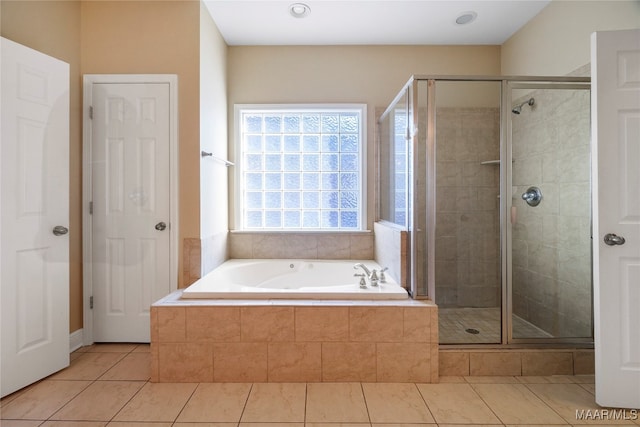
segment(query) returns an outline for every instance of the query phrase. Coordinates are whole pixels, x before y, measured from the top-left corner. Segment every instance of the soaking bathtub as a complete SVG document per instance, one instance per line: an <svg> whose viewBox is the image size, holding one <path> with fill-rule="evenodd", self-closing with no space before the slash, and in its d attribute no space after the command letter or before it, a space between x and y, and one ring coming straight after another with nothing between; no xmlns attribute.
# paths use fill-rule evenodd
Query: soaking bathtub
<svg viewBox="0 0 640 427"><path fill-rule="evenodd" d="M370 269L381 270L381 266L370 260L308 260L292 259L288 260L278 259L233 259L227 261L214 270L197 281L183 291L181 298L186 299L310 299L333 300L396 300L408 298L407 291L393 280L390 276L386 274L386 283L381 283L376 287L371 286L367 279L367 289L361 289L359 285L360 278L353 275L364 271L360 268L354 269L355 263L362 263Z"/></svg>

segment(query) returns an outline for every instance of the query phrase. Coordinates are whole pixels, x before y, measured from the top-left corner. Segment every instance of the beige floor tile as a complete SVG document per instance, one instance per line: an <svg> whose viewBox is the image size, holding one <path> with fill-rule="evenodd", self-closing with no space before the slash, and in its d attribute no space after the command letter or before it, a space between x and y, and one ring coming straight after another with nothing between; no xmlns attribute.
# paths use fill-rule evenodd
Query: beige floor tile
<svg viewBox="0 0 640 427"><path fill-rule="evenodd" d="M418 388L437 422L451 424L455 423L494 424L500 424L499 420L469 384L418 384Z"/></svg>
<svg viewBox="0 0 640 427"><path fill-rule="evenodd" d="M128 353L134 350L139 344L132 344L110 343L98 343L90 346L86 347L86 352L114 353Z"/></svg>
<svg viewBox="0 0 640 427"><path fill-rule="evenodd" d="M580 384L580 386L592 394L595 395L595 384Z"/></svg>
<svg viewBox="0 0 640 427"><path fill-rule="evenodd" d="M19 419L46 420L91 384L87 381L56 381L46 380L37 384L18 396L6 405L2 407L1 416L4 419Z"/></svg>
<svg viewBox="0 0 640 427"><path fill-rule="evenodd" d="M502 424L451 424L441 424L442 427L501 427L504 425ZM538 425L535 427L543 427L539 425ZM524 427L522 426L517 426L520 427Z"/></svg>
<svg viewBox="0 0 640 427"><path fill-rule="evenodd" d="M56 420L110 421L113 417L142 387L144 383L138 382L114 381L95 382L85 389L66 405L52 416L51 419Z"/></svg>
<svg viewBox="0 0 640 427"><path fill-rule="evenodd" d="M120 360L125 356L125 353L94 353L86 352L80 357L72 362L69 367L51 376L50 379L63 380L95 380L116 364Z"/></svg>
<svg viewBox="0 0 640 427"><path fill-rule="evenodd" d="M520 382L513 376L468 376L464 377L467 382L471 384L515 384Z"/></svg>
<svg viewBox="0 0 640 427"><path fill-rule="evenodd" d="M576 375L572 377L573 381L574 382L580 384L595 384L595 376L593 375Z"/></svg>
<svg viewBox="0 0 640 427"><path fill-rule="evenodd" d="M381 383L366 383L362 385L369 414L370 419L372 423L387 423L391 422L410 423L431 423L435 422L432 416L424 402L415 384Z"/></svg>
<svg viewBox="0 0 640 427"><path fill-rule="evenodd" d="M568 423L577 424L603 424L602 420L577 420L576 410L590 410L601 409L596 403L594 395L585 390L578 384L531 384L526 386L532 391L548 405L565 419ZM634 424L629 420L611 421L607 420L607 424Z"/></svg>
<svg viewBox="0 0 640 427"><path fill-rule="evenodd" d="M304 422L305 418L306 384L295 383L255 383L252 388L241 419L241 423L260 422L275 422L279 423Z"/></svg>
<svg viewBox="0 0 640 427"><path fill-rule="evenodd" d="M310 422L312 423L307 422L304 427L367 427L372 425L369 423L318 423Z"/></svg>
<svg viewBox="0 0 640 427"><path fill-rule="evenodd" d="M554 384L567 383L573 383L572 379L568 376L560 375L553 375L551 376L521 376L515 377L518 382L525 384L539 384L550 383Z"/></svg>
<svg viewBox="0 0 640 427"><path fill-rule="evenodd" d="M215 383L201 383L197 388L178 417L177 421L182 422L239 422L251 388L251 384Z"/></svg>
<svg viewBox="0 0 640 427"><path fill-rule="evenodd" d="M70 362L72 362L79 358L80 356L84 354L85 353L83 353L74 352L70 354L69 357Z"/></svg>
<svg viewBox="0 0 640 427"><path fill-rule="evenodd" d="M433 423L378 423L374 423L373 422L372 427L420 427L424 426L429 427L437 427L437 424ZM446 427L451 427L447 425ZM479 427L477 426L472 426L475 427ZM465 426L468 427L470 426Z"/></svg>
<svg viewBox="0 0 640 427"><path fill-rule="evenodd" d="M0 421L0 426L5 427L37 427L41 425L42 421L40 420L37 421L33 420L4 420Z"/></svg>
<svg viewBox="0 0 640 427"><path fill-rule="evenodd" d="M561 424L565 421L552 410L523 384L474 384L472 387L503 423L521 424L525 423L544 424Z"/></svg>
<svg viewBox="0 0 640 427"><path fill-rule="evenodd" d="M47 421L40 427L105 427L108 423L105 421Z"/></svg>
<svg viewBox="0 0 640 427"><path fill-rule="evenodd" d="M242 427L273 427L277 426L288 427L305 427L304 423L293 423L278 422L274 423L240 423L239 426Z"/></svg>
<svg viewBox="0 0 640 427"><path fill-rule="evenodd" d="M172 425L172 427L237 427L239 423L191 423L177 422Z"/></svg>
<svg viewBox="0 0 640 427"><path fill-rule="evenodd" d="M197 385L190 383L165 383L161 384L146 383L144 386L136 395L116 416L113 421L161 422L171 422L175 420L180 412L195 389Z"/></svg>
<svg viewBox="0 0 640 427"><path fill-rule="evenodd" d="M129 353L121 360L98 379L101 380L108 380L149 381L151 374L151 354L147 352L147 353L142 352L140 353Z"/></svg>
<svg viewBox="0 0 640 427"><path fill-rule="evenodd" d="M139 422L141 423L135 422L110 422L106 427L172 427L172 423L147 423ZM200 425L200 427L205 427L207 426Z"/></svg>
<svg viewBox="0 0 640 427"><path fill-rule="evenodd" d="M360 383L308 383L307 387L306 422L366 423L370 422L362 390Z"/></svg>
<svg viewBox="0 0 640 427"><path fill-rule="evenodd" d="M140 344L136 346L136 348L131 352L136 353L146 353L150 352L150 344Z"/></svg>
<svg viewBox="0 0 640 427"><path fill-rule="evenodd" d="M439 382L442 383L467 383L464 377L460 376L440 376L439 378Z"/></svg>

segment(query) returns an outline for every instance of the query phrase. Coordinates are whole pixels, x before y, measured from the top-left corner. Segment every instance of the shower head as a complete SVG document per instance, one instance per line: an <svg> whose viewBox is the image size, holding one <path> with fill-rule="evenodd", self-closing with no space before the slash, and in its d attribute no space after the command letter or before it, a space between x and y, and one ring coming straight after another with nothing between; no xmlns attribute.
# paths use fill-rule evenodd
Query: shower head
<svg viewBox="0 0 640 427"><path fill-rule="evenodd" d="M533 97L528 100L518 105L512 109L512 113L517 114L521 114L522 107L526 104L530 105L528 106L532 106L535 104L535 100Z"/></svg>

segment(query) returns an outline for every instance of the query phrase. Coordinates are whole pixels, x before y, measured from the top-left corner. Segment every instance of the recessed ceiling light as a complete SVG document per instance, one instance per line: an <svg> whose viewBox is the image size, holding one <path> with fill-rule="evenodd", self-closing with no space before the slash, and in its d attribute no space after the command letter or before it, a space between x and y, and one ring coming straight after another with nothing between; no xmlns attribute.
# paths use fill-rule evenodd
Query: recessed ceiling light
<svg viewBox="0 0 640 427"><path fill-rule="evenodd" d="M460 14L455 20L456 24L460 25L464 25L474 22L477 17L477 13L474 11L468 11Z"/></svg>
<svg viewBox="0 0 640 427"><path fill-rule="evenodd" d="M289 11L292 16L296 18L303 18L309 15L309 14L311 10L309 6L303 3L294 3L289 6Z"/></svg>

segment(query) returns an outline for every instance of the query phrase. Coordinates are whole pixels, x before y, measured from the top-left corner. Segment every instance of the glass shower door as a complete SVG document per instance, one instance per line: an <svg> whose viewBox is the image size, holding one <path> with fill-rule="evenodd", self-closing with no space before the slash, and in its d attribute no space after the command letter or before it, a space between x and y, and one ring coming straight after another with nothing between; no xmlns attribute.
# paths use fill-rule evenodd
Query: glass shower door
<svg viewBox="0 0 640 427"><path fill-rule="evenodd" d="M507 207L510 213L511 271L510 301L511 305L511 332L509 341L550 340L557 338L592 338L591 222L590 137L590 93L588 86L560 84L552 85L513 83L511 87L511 111L509 115L512 163L510 201Z"/></svg>
<svg viewBox="0 0 640 427"><path fill-rule="evenodd" d="M502 311L500 205L500 115L501 83L497 81L437 81L435 100L436 115L435 140L436 225L435 230L435 295L439 310L440 344L497 344L502 342Z"/></svg>

